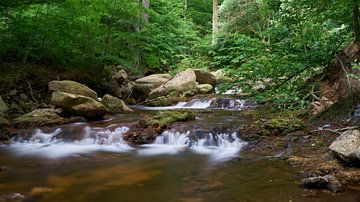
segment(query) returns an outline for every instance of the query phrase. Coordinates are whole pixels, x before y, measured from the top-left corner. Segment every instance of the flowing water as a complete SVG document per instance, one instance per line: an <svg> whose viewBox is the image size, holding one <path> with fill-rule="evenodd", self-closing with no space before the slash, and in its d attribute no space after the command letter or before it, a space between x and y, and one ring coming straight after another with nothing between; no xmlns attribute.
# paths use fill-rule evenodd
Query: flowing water
<svg viewBox="0 0 360 202"><path fill-rule="evenodd" d="M15 192L25 196L24 201L140 201L211 201L360 201L360 194L353 191L335 195L321 192L315 192L299 189L295 171L282 162L269 159L242 152L247 143L239 138L237 132L240 125L246 124L248 117L241 114L241 110L249 105L240 100L234 100L226 105L216 108L211 105L209 100L194 100L187 103L180 103L176 106L159 108L152 108L141 106L133 106L137 110L132 114L125 114L109 117L104 121L70 124L51 128L47 127L20 131L11 144L0 146L0 165L4 171L0 173L0 201L13 197ZM199 112L196 120L184 123L159 135L152 144L137 146L131 146L124 141L122 135L129 130L128 124L138 120L144 114L152 114L159 110L180 108L190 110L208 110L201 116ZM316 197L304 197L315 193ZM211 113L207 112L211 108Z"/></svg>

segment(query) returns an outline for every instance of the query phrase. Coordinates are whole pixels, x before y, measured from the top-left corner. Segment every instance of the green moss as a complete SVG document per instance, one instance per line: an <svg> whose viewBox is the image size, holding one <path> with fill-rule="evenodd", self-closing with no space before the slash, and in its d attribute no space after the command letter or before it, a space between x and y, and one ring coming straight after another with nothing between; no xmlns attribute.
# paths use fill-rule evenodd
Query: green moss
<svg viewBox="0 0 360 202"><path fill-rule="evenodd" d="M186 98L184 97L172 96L172 95L170 96L162 97L155 99L147 101L145 104L148 106L156 107L161 106L169 106L177 104L179 102L186 101Z"/></svg>
<svg viewBox="0 0 360 202"><path fill-rule="evenodd" d="M49 124L53 123L57 121L62 118L52 109L38 109L23 115L19 117L14 120L14 124L18 127L36 126L40 126Z"/></svg>
<svg viewBox="0 0 360 202"><path fill-rule="evenodd" d="M155 126L164 127L168 127L172 125L173 123L178 122L184 121L195 120L195 118L194 114L190 112L176 111L160 111L153 117L146 120L145 123L147 127Z"/></svg>
<svg viewBox="0 0 360 202"><path fill-rule="evenodd" d="M285 135L289 133L304 129L304 124L302 120L295 117L283 117L281 118L274 118L264 121L260 121L256 122L256 123L260 129L261 136L262 135L268 136L273 135Z"/></svg>

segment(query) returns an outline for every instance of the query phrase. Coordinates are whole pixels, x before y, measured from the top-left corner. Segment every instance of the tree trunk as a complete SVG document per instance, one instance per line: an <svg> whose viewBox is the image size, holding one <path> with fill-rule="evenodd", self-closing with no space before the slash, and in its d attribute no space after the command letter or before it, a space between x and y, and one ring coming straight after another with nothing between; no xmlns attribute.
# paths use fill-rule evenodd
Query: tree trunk
<svg viewBox="0 0 360 202"><path fill-rule="evenodd" d="M358 0L353 0L353 13L354 21L355 41L360 42L360 30L359 15L360 15L359 12L359 7Z"/></svg>
<svg viewBox="0 0 360 202"><path fill-rule="evenodd" d="M188 18L187 17L188 1L189 0L184 0L184 19Z"/></svg>
<svg viewBox="0 0 360 202"><path fill-rule="evenodd" d="M213 0L213 10L212 27L212 45L215 45L216 43L216 35L218 32L218 0Z"/></svg>
<svg viewBox="0 0 360 202"><path fill-rule="evenodd" d="M143 8L148 9L150 8L150 0L142 0L142 4ZM142 12L142 15L144 22L148 22L149 18L149 14L145 12Z"/></svg>

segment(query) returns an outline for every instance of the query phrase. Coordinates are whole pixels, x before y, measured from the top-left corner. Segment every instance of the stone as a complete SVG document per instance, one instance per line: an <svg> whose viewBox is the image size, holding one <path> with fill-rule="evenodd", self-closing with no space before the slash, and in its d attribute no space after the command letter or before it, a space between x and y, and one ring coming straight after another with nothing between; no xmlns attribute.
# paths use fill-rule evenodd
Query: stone
<svg viewBox="0 0 360 202"><path fill-rule="evenodd" d="M360 149L359 151L360 143L360 131L356 129L357 130L349 130L342 133L329 147L330 151L332 152L334 156L343 161L350 164L359 164L360 162Z"/></svg>
<svg viewBox="0 0 360 202"><path fill-rule="evenodd" d="M193 70L189 69L188 69L184 71L183 71L167 82L159 87L151 91L149 95L149 98L157 98L163 96L165 96L171 93L181 93L195 89L196 85L196 76Z"/></svg>
<svg viewBox="0 0 360 202"><path fill-rule="evenodd" d="M159 87L163 84L167 82L171 79L171 76L168 74L154 74L136 80L134 86L134 91L140 94L147 96L149 95L151 91Z"/></svg>
<svg viewBox="0 0 360 202"><path fill-rule="evenodd" d="M108 94L106 94L102 99L101 103L105 106L106 106L110 113L117 114L115 113L128 112L133 112L133 110L126 105L124 101L116 97L112 96Z"/></svg>
<svg viewBox="0 0 360 202"><path fill-rule="evenodd" d="M61 92L73 94L80 95L88 97L95 99L97 98L97 93L88 87L84 85L74 81L66 80L62 80L64 81L51 81L49 84L49 90L52 91L57 92Z"/></svg>
<svg viewBox="0 0 360 202"><path fill-rule="evenodd" d="M232 82L232 79L230 77L226 76L226 74L224 70L222 69L220 69L214 72L211 72L211 74L213 74L215 76L216 80L216 84L220 84Z"/></svg>
<svg viewBox="0 0 360 202"><path fill-rule="evenodd" d="M53 109L37 109L29 113L23 115L13 120L15 126L20 128L29 127L42 126L52 124L59 122L63 120L58 114L58 111L57 111Z"/></svg>
<svg viewBox="0 0 360 202"><path fill-rule="evenodd" d="M101 103L89 97L62 92L53 92L52 94L51 103L56 106L61 108L70 113L76 116L82 116L88 118L97 118L101 117L109 112L105 106Z"/></svg>
<svg viewBox="0 0 360 202"><path fill-rule="evenodd" d="M241 100L230 98L223 98L219 97L211 100L209 109L210 108L213 109L236 109L241 108L243 104Z"/></svg>
<svg viewBox="0 0 360 202"><path fill-rule="evenodd" d="M256 123L259 127L260 131L260 134L264 136L277 135L285 135L304 129L304 123L301 119L294 117L277 117L279 118L274 118L267 120L261 120L256 122Z"/></svg>
<svg viewBox="0 0 360 202"><path fill-rule="evenodd" d="M343 191L342 187L340 183L334 176L330 175L326 175L326 176L313 177L304 179L300 181L300 187L304 188L315 189L327 189L334 193L337 193Z"/></svg>
<svg viewBox="0 0 360 202"><path fill-rule="evenodd" d="M2 117L7 116L9 109L1 97L0 95L0 116Z"/></svg>
<svg viewBox="0 0 360 202"><path fill-rule="evenodd" d="M178 97L180 96L168 95L170 96L165 96L154 99L148 100L144 103L147 106L156 107L167 106L171 106L176 104L180 102L185 102L187 100L186 97L182 96Z"/></svg>
<svg viewBox="0 0 360 202"><path fill-rule="evenodd" d="M214 87L210 84L200 84L196 86L197 92L200 94L207 94L212 92L213 88Z"/></svg>
<svg viewBox="0 0 360 202"><path fill-rule="evenodd" d="M194 71L196 75L196 81L200 84L211 84L212 86L216 86L216 79L215 75L211 73L204 70L198 69L199 70L194 70Z"/></svg>

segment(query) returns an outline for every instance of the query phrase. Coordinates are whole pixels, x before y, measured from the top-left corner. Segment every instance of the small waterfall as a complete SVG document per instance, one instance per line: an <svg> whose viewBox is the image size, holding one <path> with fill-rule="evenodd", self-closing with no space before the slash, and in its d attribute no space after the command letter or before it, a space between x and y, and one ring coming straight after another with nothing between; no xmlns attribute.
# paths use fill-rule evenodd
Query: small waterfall
<svg viewBox="0 0 360 202"><path fill-rule="evenodd" d="M194 99L188 102L180 102L177 104L173 106L155 107L151 107L142 105L138 105L132 106L134 108L144 110L163 110L184 109L212 109L233 110L240 110L244 108L246 103L244 100L229 98L213 98L209 99Z"/></svg>
<svg viewBox="0 0 360 202"><path fill-rule="evenodd" d="M144 145L134 148L128 145L123 138L123 134L131 130L127 127L118 127L111 130L107 128L92 128L85 126L76 133L71 133L74 131L66 131L66 129L58 128L50 132L45 132L39 129L34 130L33 134L27 140L19 138L7 148L19 155L26 155L39 156L49 158L57 158L80 154L84 154L101 151L108 152L127 152L136 151L137 154L143 156L166 155L174 155L183 152L191 152L210 156L211 161L217 162L227 160L236 157L242 148L246 143L239 139L235 133L229 134L225 133L213 134L210 133L198 135L192 134L189 131L185 133L170 131L166 131L156 138L153 144Z"/></svg>
<svg viewBox="0 0 360 202"><path fill-rule="evenodd" d="M162 135L158 136L155 141L154 144L144 145L142 149L138 151L139 154L145 156L165 154L177 154L180 152L187 150L192 151L199 154L210 155L212 161L222 161L230 159L236 157L240 151L246 143L237 137L236 133L230 134L211 134L211 133L204 135L200 138L190 138L190 132L184 133L177 132L165 131Z"/></svg>
<svg viewBox="0 0 360 202"><path fill-rule="evenodd" d="M45 133L39 129L36 129L34 133L29 140L22 140L15 142L9 146L9 149L20 155L29 155L40 156L50 158L56 158L68 156L76 154L83 154L100 151L117 152L126 152L132 150L132 149L123 139L122 135L130 129L127 127L119 127L112 131L107 129L102 131L98 131L94 130L89 127L83 127L82 137L80 140L64 141L65 139L56 137L62 134L63 130L59 128L50 133Z"/></svg>

